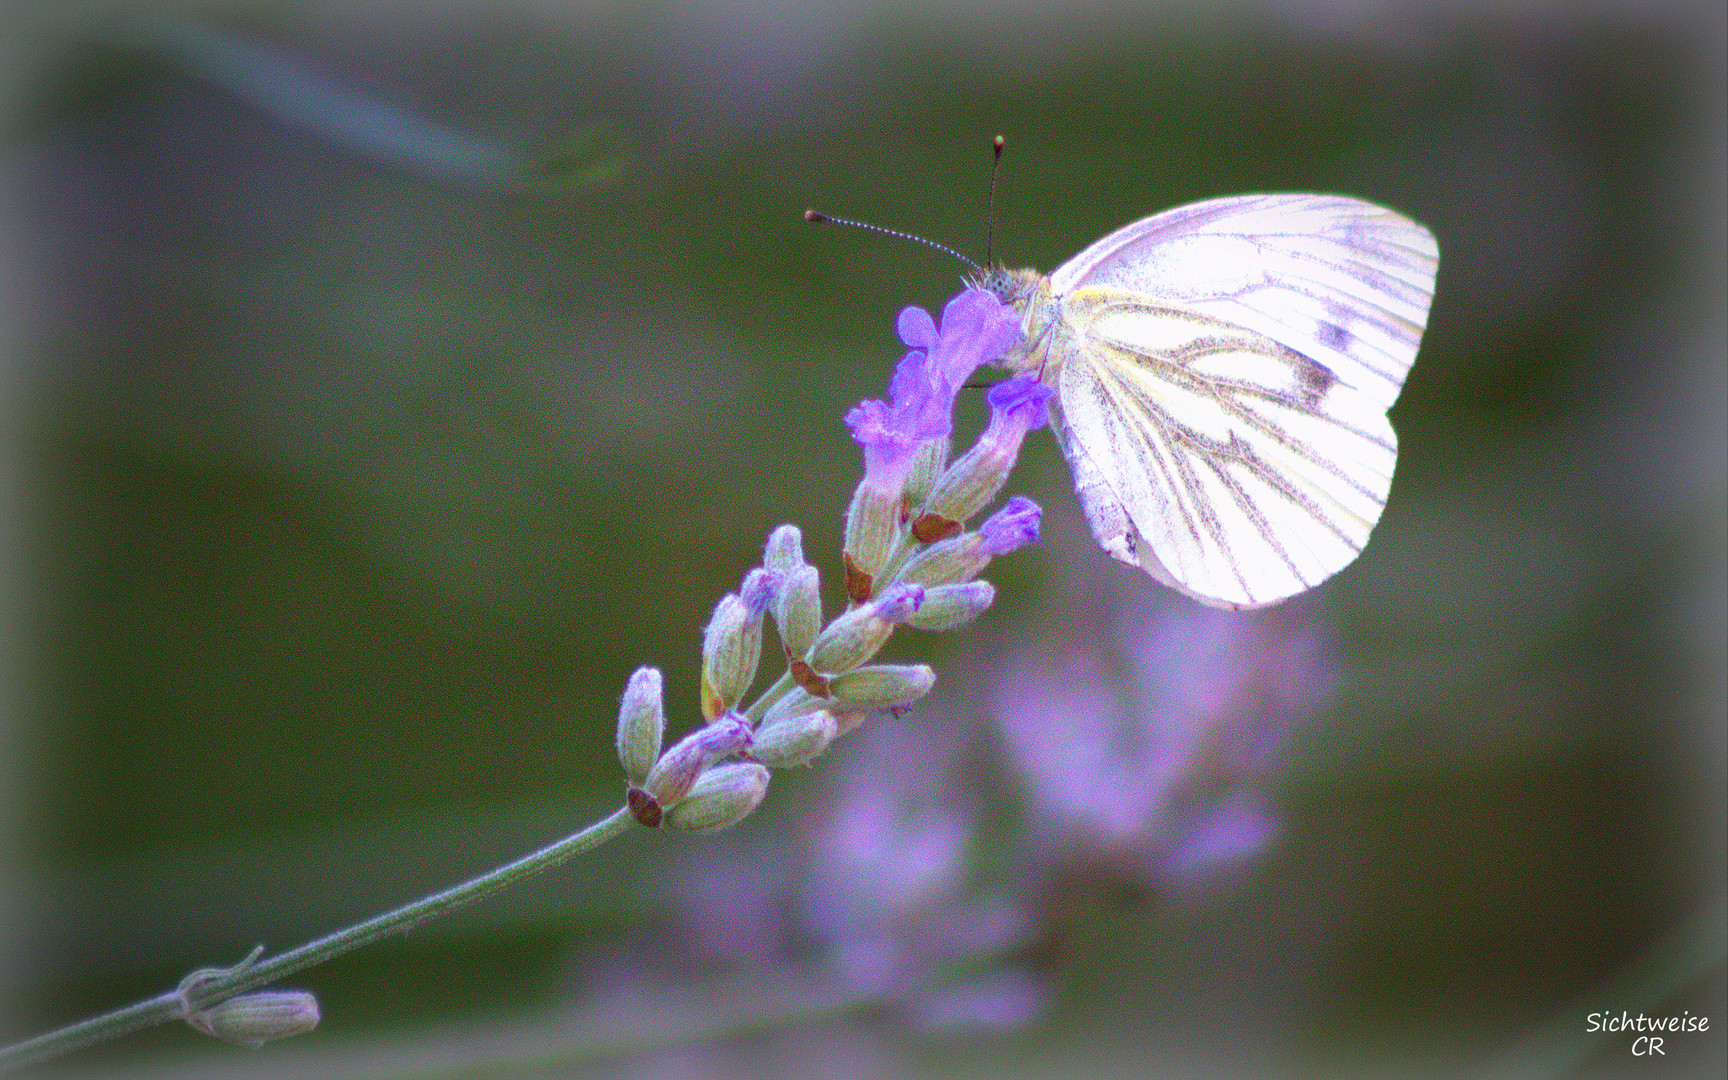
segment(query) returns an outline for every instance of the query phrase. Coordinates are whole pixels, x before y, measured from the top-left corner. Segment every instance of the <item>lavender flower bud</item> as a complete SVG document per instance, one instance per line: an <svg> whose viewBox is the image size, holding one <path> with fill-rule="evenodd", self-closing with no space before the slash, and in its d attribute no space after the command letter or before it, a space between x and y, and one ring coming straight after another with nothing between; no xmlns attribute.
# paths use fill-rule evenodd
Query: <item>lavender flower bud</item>
<svg viewBox="0 0 1728 1080"><path fill-rule="evenodd" d="M975 445L939 478L929 496L926 511L954 521L965 521L995 498L1011 472L1026 434L1048 422L1047 400L1055 393L1053 388L1040 382L1036 376L1026 372L996 384L987 394L993 416Z"/></svg>
<svg viewBox="0 0 1728 1080"><path fill-rule="evenodd" d="M758 734L770 726L780 723L785 720L823 707L822 699L801 688L794 688L779 698L766 712L756 730Z"/></svg>
<svg viewBox="0 0 1728 1080"><path fill-rule="evenodd" d="M777 631L786 650L794 656L805 656L817 638L822 624L822 613L819 570L812 565L804 564L785 571L785 578L774 611Z"/></svg>
<svg viewBox="0 0 1728 1080"><path fill-rule="evenodd" d="M901 580L921 583L929 587L969 581L983 571L994 557L1009 553L1038 539L1041 510L1033 501L1016 495L1000 510L985 521L977 532L967 533L934 544L909 560L900 575Z"/></svg>
<svg viewBox="0 0 1728 1080"><path fill-rule="evenodd" d="M619 759L628 782L632 785L641 785L658 757L662 746L665 724L662 677L658 669L643 666L632 674L621 700L616 738Z"/></svg>
<svg viewBox="0 0 1728 1080"><path fill-rule="evenodd" d="M765 547L763 565L768 571L785 573L806 564L801 544L801 531L794 525L784 524L771 531Z"/></svg>
<svg viewBox="0 0 1728 1080"><path fill-rule="evenodd" d="M950 630L971 622L991 606L995 597L995 588L988 582L982 580L933 587L925 591L923 605L907 620L907 625L921 630L936 631Z"/></svg>
<svg viewBox="0 0 1728 1080"><path fill-rule="evenodd" d="M897 626L906 622L922 603L924 592L922 585L899 583L884 590L876 600L848 611L835 619L816 641L809 654L809 665L818 672L845 672L869 660L883 647Z"/></svg>
<svg viewBox="0 0 1728 1080"><path fill-rule="evenodd" d="M1035 502L1021 495L1009 499L1006 505L982 524L979 531L986 551L991 557L1009 553L1021 547L1038 541L1042 510Z"/></svg>
<svg viewBox="0 0 1728 1080"><path fill-rule="evenodd" d="M899 576L902 581L923 583L928 589L972 580L988 566L991 556L984 551L979 534L970 531L933 544L907 561Z"/></svg>
<svg viewBox="0 0 1728 1080"><path fill-rule="evenodd" d="M764 722L755 734L751 755L758 761L771 767L806 766L823 753L838 733L838 724L834 715L825 709L785 717L774 723Z"/></svg>
<svg viewBox="0 0 1728 1080"><path fill-rule="evenodd" d="M853 573L868 575L871 580L879 574L893 546L902 504L902 496L899 490L885 490L865 480L857 486L847 511L844 536L844 551L849 560L849 589L857 600L856 589L850 589L850 579Z"/></svg>
<svg viewBox="0 0 1728 1080"><path fill-rule="evenodd" d="M762 613L775 596L776 575L757 568L748 574L739 594L728 594L717 606L704 632L701 702L704 719L711 720L735 706L754 681L760 660Z"/></svg>
<svg viewBox="0 0 1728 1080"><path fill-rule="evenodd" d="M927 694L933 687L935 677L932 669L925 665L881 665L859 668L834 677L828 686L838 708L846 709L897 707L912 704Z"/></svg>
<svg viewBox="0 0 1728 1080"><path fill-rule="evenodd" d="M685 737L666 752L648 773L641 788L664 810L686 796L700 775L720 758L750 749L752 742L751 729L740 715L729 713Z"/></svg>
<svg viewBox="0 0 1728 1080"><path fill-rule="evenodd" d="M836 707L832 710L837 724L836 738L843 736L858 727L863 721L883 710L868 708L844 708Z"/></svg>
<svg viewBox="0 0 1728 1080"><path fill-rule="evenodd" d="M270 1041L312 1031L320 1021L319 1007L314 995L305 991L260 991L237 995L203 1009L189 1012L185 1016L186 1022L195 1029L207 1035L255 1047Z"/></svg>
<svg viewBox="0 0 1728 1080"><path fill-rule="evenodd" d="M705 772L690 790L686 798L666 812L665 823L686 832L707 832L731 827L744 819L760 804L765 795L770 773L767 768L755 762L740 762L715 766Z"/></svg>

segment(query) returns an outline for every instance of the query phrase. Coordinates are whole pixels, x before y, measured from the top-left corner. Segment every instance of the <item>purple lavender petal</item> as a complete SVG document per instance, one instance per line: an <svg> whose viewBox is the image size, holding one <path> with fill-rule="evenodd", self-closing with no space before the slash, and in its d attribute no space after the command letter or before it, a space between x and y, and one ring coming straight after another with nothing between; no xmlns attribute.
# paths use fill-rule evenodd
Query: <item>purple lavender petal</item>
<svg viewBox="0 0 1728 1080"><path fill-rule="evenodd" d="M914 349L905 355L897 367L890 387L892 426L914 441L946 435L951 429L953 393L937 381L927 355Z"/></svg>
<svg viewBox="0 0 1728 1080"><path fill-rule="evenodd" d="M1031 500L1022 496L1015 496L1000 510L981 525L979 531L984 550L993 556L1006 554L1039 539L1041 508Z"/></svg>
<svg viewBox="0 0 1728 1080"><path fill-rule="evenodd" d="M900 339L908 347L921 349L933 347L938 339L937 327L930 314L920 307L909 306L902 309L897 320L897 328Z"/></svg>
<svg viewBox="0 0 1728 1080"><path fill-rule="evenodd" d="M1023 373L997 383L987 392L986 399L992 410L992 423L1012 423L1024 432L1044 427L1048 420L1048 401L1055 393L1054 388L1042 382L1032 373Z"/></svg>
<svg viewBox="0 0 1728 1080"><path fill-rule="evenodd" d="M922 585L915 583L901 583L888 587L874 600L876 617L890 623L903 624L916 612L923 603L925 590Z"/></svg>
<svg viewBox="0 0 1728 1080"><path fill-rule="evenodd" d="M777 572L758 567L753 569L746 574L739 591L740 600L752 614L761 614L772 604L781 584L782 575Z"/></svg>
<svg viewBox="0 0 1728 1080"><path fill-rule="evenodd" d="M900 430L888 405L880 400L867 400L850 410L845 418L854 439L863 449L865 466L865 481L878 488L895 494L901 489L911 468L919 440Z"/></svg>
<svg viewBox="0 0 1728 1080"><path fill-rule="evenodd" d="M943 384L956 390L985 362L999 358L1020 339L1021 317L991 293L980 289L968 288L951 299L944 309L938 343L931 350L931 365L939 371Z"/></svg>

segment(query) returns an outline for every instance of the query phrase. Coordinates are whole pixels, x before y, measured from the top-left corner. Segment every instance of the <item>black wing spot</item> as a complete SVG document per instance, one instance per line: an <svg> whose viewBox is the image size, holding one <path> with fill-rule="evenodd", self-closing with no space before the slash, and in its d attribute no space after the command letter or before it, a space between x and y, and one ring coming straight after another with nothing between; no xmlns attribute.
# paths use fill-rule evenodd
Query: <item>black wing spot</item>
<svg viewBox="0 0 1728 1080"><path fill-rule="evenodd" d="M1317 337L1320 342L1333 349L1340 351L1345 351L1354 338L1351 332L1343 326L1332 322L1321 322L1317 329Z"/></svg>
<svg viewBox="0 0 1728 1080"><path fill-rule="evenodd" d="M1338 377L1326 366L1305 355L1298 353L1299 362L1296 366L1299 393L1303 404L1311 408L1316 406L1339 381Z"/></svg>

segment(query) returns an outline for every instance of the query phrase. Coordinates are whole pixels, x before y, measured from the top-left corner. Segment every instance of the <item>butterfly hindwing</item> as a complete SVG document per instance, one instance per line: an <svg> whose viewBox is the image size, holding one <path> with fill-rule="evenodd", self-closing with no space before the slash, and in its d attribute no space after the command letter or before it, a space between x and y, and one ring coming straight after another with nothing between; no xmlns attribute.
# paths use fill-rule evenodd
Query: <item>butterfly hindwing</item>
<svg viewBox="0 0 1728 1080"><path fill-rule="evenodd" d="M1204 602L1235 608L1265 605L1311 587L1351 561L1363 546L1385 500L1395 455L1395 439L1378 402L1336 380L1324 366L1256 332L1204 315L1151 303L1135 291L1084 287L1062 303L1063 332L1052 346L1060 409L1057 427L1090 523L1105 550Z"/></svg>

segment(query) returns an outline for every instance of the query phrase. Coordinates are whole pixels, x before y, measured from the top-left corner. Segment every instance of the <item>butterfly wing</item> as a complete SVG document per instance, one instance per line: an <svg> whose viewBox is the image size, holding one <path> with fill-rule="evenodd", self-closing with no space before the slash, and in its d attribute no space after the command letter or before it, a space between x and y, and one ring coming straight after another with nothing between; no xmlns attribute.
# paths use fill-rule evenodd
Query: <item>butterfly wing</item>
<svg viewBox="0 0 1728 1080"><path fill-rule="evenodd" d="M1395 213L1356 199L1318 195L1259 195L1216 200L1170 210L1119 230L1086 249L1050 277L1063 325L1051 353L1060 405L1056 428L1093 531L1108 552L1201 601L1230 609L1263 606L1314 586L1356 558L1385 505L1397 444L1384 410L1395 400L1418 346L1433 289L1437 249L1428 231Z"/></svg>
<svg viewBox="0 0 1728 1080"><path fill-rule="evenodd" d="M1119 229L1085 249L1051 275L1052 290L1059 299L1082 287L1115 287L1258 332L1321 364L1341 383L1362 392L1386 409L1395 401L1420 343L1434 289L1438 248L1427 229L1390 210L1349 197L1308 194L1264 194L1215 199L1165 211Z"/></svg>

